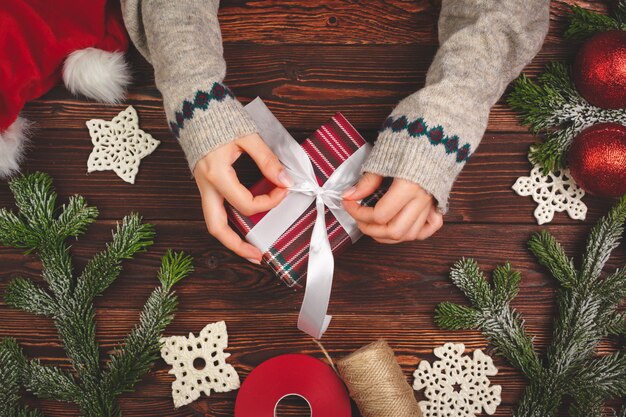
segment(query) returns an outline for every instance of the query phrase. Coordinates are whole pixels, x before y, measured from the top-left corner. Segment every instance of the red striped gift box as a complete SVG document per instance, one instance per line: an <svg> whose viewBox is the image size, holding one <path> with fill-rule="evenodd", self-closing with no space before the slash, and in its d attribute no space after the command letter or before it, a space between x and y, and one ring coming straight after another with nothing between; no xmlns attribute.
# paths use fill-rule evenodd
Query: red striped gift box
<svg viewBox="0 0 626 417"><path fill-rule="evenodd" d="M300 145L312 162L318 183L321 187L334 171L351 155L366 143L363 138L341 113L336 113L330 121L322 126ZM263 261L289 286L300 286L306 276L310 238L316 217L315 201L307 209L274 243L263 255ZM352 243L349 236L327 207L325 213L328 236L332 250L335 257L348 248ZM231 206L227 206L229 219L233 226L244 236L263 218L266 213L261 213L248 217L244 216ZM253 195L266 193L275 186L265 178L249 189ZM382 190L362 201L362 205L373 205L380 197Z"/></svg>

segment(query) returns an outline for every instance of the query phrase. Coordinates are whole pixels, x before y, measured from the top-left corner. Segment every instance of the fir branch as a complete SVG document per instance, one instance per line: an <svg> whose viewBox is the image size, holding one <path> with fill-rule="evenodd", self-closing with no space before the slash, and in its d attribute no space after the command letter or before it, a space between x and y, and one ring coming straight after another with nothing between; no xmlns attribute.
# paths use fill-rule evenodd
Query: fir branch
<svg viewBox="0 0 626 417"><path fill-rule="evenodd" d="M540 166L546 171L550 172L566 167L566 154L574 137L584 129L597 123L604 122L613 122L626 124L626 109L602 109L588 103L577 91L571 79L570 72L565 65L558 63L551 63L546 66L546 70L538 78L538 82L534 82L523 74L513 83L513 89L506 100L512 108L521 114L522 123L529 126L531 132L545 134L545 140L530 147L529 158L532 163Z"/></svg>
<svg viewBox="0 0 626 417"><path fill-rule="evenodd" d="M477 309L485 309L491 307L493 294L485 277L479 268L477 263L472 259L464 259L460 261L456 262L451 269L450 276L452 281L465 295Z"/></svg>
<svg viewBox="0 0 626 417"><path fill-rule="evenodd" d="M5 302L9 305L13 307L39 315L43 315L50 316L54 315L58 308L57 304L48 292L27 279L23 278L17 278L8 284L5 294Z"/></svg>
<svg viewBox="0 0 626 417"><path fill-rule="evenodd" d="M562 247L549 232L542 230L534 235L528 243L528 247L535 256L541 265L545 266L559 282L564 288L570 288L577 283L577 273L572 259L567 257Z"/></svg>
<svg viewBox="0 0 626 417"><path fill-rule="evenodd" d="M39 411L30 409L19 404L20 396L19 392L21 384L21 376L26 365L27 361L15 339L9 338L4 338L0 342L0 416L41 417L42 415Z"/></svg>
<svg viewBox="0 0 626 417"><path fill-rule="evenodd" d="M507 263L503 266L497 266L493 273L493 280L494 294L493 298L495 302L494 308L504 307L513 300L518 293L521 276L519 272L512 269L510 263Z"/></svg>
<svg viewBox="0 0 626 417"><path fill-rule="evenodd" d="M569 383L568 391L575 398L582 398L587 395L603 399L608 398L617 398L626 395L626 353L622 352L603 356L591 359L581 366L573 375Z"/></svg>
<svg viewBox="0 0 626 417"><path fill-rule="evenodd" d="M37 360L33 360L24 365L23 376L23 385L40 398L52 399L60 401L71 402L83 395L72 375L54 366L44 366Z"/></svg>
<svg viewBox="0 0 626 417"><path fill-rule="evenodd" d="M95 207L88 206L85 199L81 196L71 196L69 200L68 204L63 206L60 214L56 222L56 233L64 238L73 237L77 237L83 234L89 224L96 220L99 213Z"/></svg>
<svg viewBox="0 0 626 417"><path fill-rule="evenodd" d="M41 397L74 402L80 407L82 414L89 417L120 416L121 412L116 401L117 394L132 388L158 355L160 334L172 318L178 299L171 291L172 286L192 270L191 259L183 254L168 253L164 258L159 276L163 286L152 293L143 311L139 325L129 334L123 347L114 355L106 372L100 369L100 356L96 333L93 298L107 288L119 274L122 260L129 259L136 253L151 245L154 234L152 226L143 223L137 214L128 215L117 228L112 240L102 252L89 261L78 282L74 281L71 258L66 238L80 235L96 217L97 209L87 206L83 197L75 196L55 215L56 194L49 176L39 173L14 179L10 184L20 213L14 214L4 209L0 209L0 241L22 248L34 250L42 262L42 276L48 284L48 292L28 280L18 278L9 285L6 295L7 304L38 314L46 314L53 317L61 340L73 368L74 375L58 368L41 365L38 361L27 362L15 344L18 354L11 355L8 365L0 363L0 376L4 375L6 369L19 369L21 382L25 388ZM30 415L28 410L16 410L15 415ZM6 392L0 386L0 396Z"/></svg>
<svg viewBox="0 0 626 417"><path fill-rule="evenodd" d="M84 302L89 302L111 285L121 272L121 261L130 259L137 253L144 250L153 244L154 230L152 225L142 223L139 215L134 213L124 218L122 223L118 225L111 242L107 244L104 251L95 255L88 263L78 280L76 292L78 298Z"/></svg>
<svg viewBox="0 0 626 417"><path fill-rule="evenodd" d="M626 292L626 274L622 268L602 280L600 274L611 252L617 245L626 220L626 195L597 224L591 231L581 270L576 270L573 261L567 257L559 243L546 232L536 233L529 242L529 248L563 286L557 292L558 313L554 321L552 341L548 347L544 366L534 351L532 341L525 331L521 317L509 304L518 291L519 276L507 265L494 270L493 290L489 289L483 274L473 260L461 260L451 268L451 279L470 299L471 307L465 307L450 303L441 303L437 308L435 317L438 325L451 329L477 327L498 352L529 378L530 382L514 414L518 417L553 417L565 395L572 396L574 400L571 410L573 416L586 417L599 415L603 401L610 397L626 395L626 352L598 358L593 357L596 348L601 339L610 332L623 333L626 312L618 312L618 308Z"/></svg>
<svg viewBox="0 0 626 417"><path fill-rule="evenodd" d="M45 238L42 232L50 230L53 224L55 207L57 195L54 190L51 177L46 174L39 172L30 175L16 178L9 182L9 186L13 194L21 216L32 232L39 233L41 239Z"/></svg>
<svg viewBox="0 0 626 417"><path fill-rule="evenodd" d="M123 346L118 347L117 351L112 354L105 376L104 382L106 389L117 395L132 389L142 375L149 371L153 362L159 357L160 343L160 334L171 321L177 305L177 299L164 288L156 288L148 300L141 315L140 323L125 340Z"/></svg>
<svg viewBox="0 0 626 417"><path fill-rule="evenodd" d="M626 24L623 23L612 17L584 9L585 8L575 5L572 8L572 13L569 18L569 26L565 32L565 37L572 39L576 39L580 40L590 37L594 34L611 30L626 30ZM623 8L623 0L622 5Z"/></svg>
<svg viewBox="0 0 626 417"><path fill-rule="evenodd" d="M477 326L499 353L528 375L539 376L542 372L542 366L533 347L532 341L525 331L520 316L510 306L508 301L502 302L516 292L519 275L508 266L500 267L498 271L498 282L493 284L501 286L497 291L492 291L474 259L463 259L454 264L451 270L450 276L452 280L465 294L472 303L473 308L464 308L448 303L441 303L436 310L436 316L437 323L452 329L460 329L463 324L477 322Z"/></svg>
<svg viewBox="0 0 626 417"><path fill-rule="evenodd" d="M159 280L166 291L169 291L174 285L193 271L192 258L193 257L185 255L185 253L181 252L176 253L169 249L166 254L162 259L162 264L158 276Z"/></svg>
<svg viewBox="0 0 626 417"><path fill-rule="evenodd" d="M13 213L3 208L0 211L0 243L6 246L9 246L21 249L34 249L39 243L38 237L34 236L21 219Z"/></svg>
<svg viewBox="0 0 626 417"><path fill-rule="evenodd" d="M442 302L436 307L435 314L435 322L440 328L450 330L459 330L474 329L480 326L482 320L482 316L480 312L472 308L448 302Z"/></svg>
<svg viewBox="0 0 626 417"><path fill-rule="evenodd" d="M614 315L614 316L608 319L606 327L606 333L609 335L622 336L626 336L626 311Z"/></svg>
<svg viewBox="0 0 626 417"><path fill-rule="evenodd" d="M586 282L591 282L597 278L601 272L612 251L619 245L619 240L624 230L624 222L626 218L626 196L623 196L607 215L601 219L592 230L589 236L581 267L581 278Z"/></svg>

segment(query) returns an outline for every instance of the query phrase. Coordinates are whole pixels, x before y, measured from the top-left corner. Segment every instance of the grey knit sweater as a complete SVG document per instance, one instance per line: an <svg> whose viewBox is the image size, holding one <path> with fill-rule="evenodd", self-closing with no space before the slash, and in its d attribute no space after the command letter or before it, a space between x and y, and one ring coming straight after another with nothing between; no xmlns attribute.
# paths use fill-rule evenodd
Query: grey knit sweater
<svg viewBox="0 0 626 417"><path fill-rule="evenodd" d="M384 123L371 155L363 167L363 171L413 181L433 195L443 213L447 211L449 194L455 179L478 146L485 131L490 110L508 85L539 50L548 29L549 17L549 0L443 0L439 23L439 49L428 72L425 87L401 101ZM217 16L219 0L185 0L185 8L171 0L121 0L125 24L136 47L154 67L156 84L163 96L165 110L170 128L181 144L192 170L198 160L217 147L257 129L233 94L222 82L226 73L220 29Z"/></svg>

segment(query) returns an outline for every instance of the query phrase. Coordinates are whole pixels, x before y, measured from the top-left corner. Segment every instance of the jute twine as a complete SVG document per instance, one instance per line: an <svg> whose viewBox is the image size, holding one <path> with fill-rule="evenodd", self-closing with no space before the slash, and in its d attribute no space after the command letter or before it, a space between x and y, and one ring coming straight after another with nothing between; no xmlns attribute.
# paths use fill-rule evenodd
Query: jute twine
<svg viewBox="0 0 626 417"><path fill-rule="evenodd" d="M396 359L393 351L383 339L361 348L353 353L337 362L338 371L346 384L351 396L356 403L363 417L422 417L420 409L415 398L413 390L407 381Z"/></svg>

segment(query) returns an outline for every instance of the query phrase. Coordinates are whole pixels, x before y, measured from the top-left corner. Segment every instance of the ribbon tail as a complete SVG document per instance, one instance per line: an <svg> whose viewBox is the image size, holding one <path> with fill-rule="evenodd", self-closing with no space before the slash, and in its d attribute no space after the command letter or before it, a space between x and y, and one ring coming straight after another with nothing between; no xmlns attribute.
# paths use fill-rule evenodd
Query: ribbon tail
<svg viewBox="0 0 626 417"><path fill-rule="evenodd" d="M325 207L321 196L317 196L316 201L317 214L315 223L313 228L309 252L308 267L304 298L298 320L298 328L316 339L320 339L330 324L331 318L327 313L332 287L334 268L334 259L327 232L325 217Z"/></svg>

